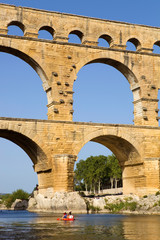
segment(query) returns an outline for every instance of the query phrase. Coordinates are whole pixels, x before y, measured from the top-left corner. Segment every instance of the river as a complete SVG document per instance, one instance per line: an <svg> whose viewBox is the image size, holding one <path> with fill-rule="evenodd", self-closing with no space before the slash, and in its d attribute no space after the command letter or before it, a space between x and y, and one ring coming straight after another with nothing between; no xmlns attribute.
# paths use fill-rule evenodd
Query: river
<svg viewBox="0 0 160 240"><path fill-rule="evenodd" d="M26 211L10 211L4 210L0 212L0 240L29 240L27 239L34 240L47 240L51 239L55 240L160 240L160 216L149 216L125 215L103 214L79 214L75 215L76 220L74 222L70 222L58 221L57 219L60 215L56 214L46 213L45 214L39 213L33 213Z"/></svg>

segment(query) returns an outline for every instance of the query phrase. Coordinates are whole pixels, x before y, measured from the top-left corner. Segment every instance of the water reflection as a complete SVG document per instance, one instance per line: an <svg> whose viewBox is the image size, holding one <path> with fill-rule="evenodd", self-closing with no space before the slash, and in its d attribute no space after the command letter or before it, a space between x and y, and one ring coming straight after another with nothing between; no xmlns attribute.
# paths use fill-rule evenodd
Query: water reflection
<svg viewBox="0 0 160 240"><path fill-rule="evenodd" d="M159 240L160 238L160 216L130 216L132 217L127 217L127 219L122 219L124 232L125 239L130 240Z"/></svg>
<svg viewBox="0 0 160 240"><path fill-rule="evenodd" d="M37 239L37 240L41 239L46 240L50 239L63 240L83 240L92 240L96 239L101 240L158 240L160 239L160 216L131 216L99 214L91 215L84 214L80 215L76 215L76 220L73 222L56 221L59 216L52 214L36 214L28 213L24 214L24 212L20 213L13 212L15 213L4 215L0 213L0 239L19 239L17 240L24 239Z"/></svg>

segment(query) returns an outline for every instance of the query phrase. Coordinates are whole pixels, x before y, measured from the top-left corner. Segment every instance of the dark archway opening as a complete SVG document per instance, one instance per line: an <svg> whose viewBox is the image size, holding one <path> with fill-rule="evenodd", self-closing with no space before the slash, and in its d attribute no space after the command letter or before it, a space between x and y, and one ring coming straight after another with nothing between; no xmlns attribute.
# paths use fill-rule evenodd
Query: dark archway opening
<svg viewBox="0 0 160 240"><path fill-rule="evenodd" d="M158 54L160 54L160 41L158 41L154 43L153 48L153 53Z"/></svg>
<svg viewBox="0 0 160 240"><path fill-rule="evenodd" d="M68 36L69 39L68 40L69 43L73 43L80 44L82 43L83 33L77 30L73 30L75 31L71 31Z"/></svg>
<svg viewBox="0 0 160 240"><path fill-rule="evenodd" d="M20 36L24 36L24 29L25 31L24 25L20 22L16 21L12 21L8 26L8 35Z"/></svg>
<svg viewBox="0 0 160 240"><path fill-rule="evenodd" d="M38 38L41 39L53 40L54 30L52 27L46 26L44 26L39 29L39 33Z"/></svg>
<svg viewBox="0 0 160 240"><path fill-rule="evenodd" d="M126 44L126 50L135 51L139 50L141 45L138 39L134 38L132 38L128 40Z"/></svg>
<svg viewBox="0 0 160 240"><path fill-rule="evenodd" d="M102 35L101 35L98 40L98 46L101 47L105 47L109 48L111 43L112 43L112 38L108 35L104 35L106 34Z"/></svg>

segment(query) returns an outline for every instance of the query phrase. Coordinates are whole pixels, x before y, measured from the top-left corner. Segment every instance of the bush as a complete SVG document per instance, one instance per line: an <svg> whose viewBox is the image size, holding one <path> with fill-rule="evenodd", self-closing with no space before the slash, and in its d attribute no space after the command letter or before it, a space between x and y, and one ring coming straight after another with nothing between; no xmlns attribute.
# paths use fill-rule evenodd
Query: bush
<svg viewBox="0 0 160 240"><path fill-rule="evenodd" d="M158 191L155 193L155 197L156 196L160 195L160 191Z"/></svg>
<svg viewBox="0 0 160 240"><path fill-rule="evenodd" d="M134 199L131 197L125 197L124 200L126 201L130 201Z"/></svg>
<svg viewBox="0 0 160 240"><path fill-rule="evenodd" d="M154 203L153 207L160 206L160 199L158 202Z"/></svg>
<svg viewBox="0 0 160 240"><path fill-rule="evenodd" d="M17 199L24 200L28 200L29 196L29 194L21 189L17 189L19 190L13 192L12 194L8 194L4 195L4 199L3 197L2 200L8 209L9 208L10 208L13 202Z"/></svg>
<svg viewBox="0 0 160 240"><path fill-rule="evenodd" d="M137 206L137 203L135 202L130 202L124 201L126 202L119 201L121 202L114 203L110 203L110 204L106 202L106 204L104 208L107 209L109 209L111 212L116 213L121 211L122 210L126 210L135 211Z"/></svg>
<svg viewBox="0 0 160 240"><path fill-rule="evenodd" d="M3 204L5 201L11 194L3 194L5 195L1 195L0 198L2 201Z"/></svg>
<svg viewBox="0 0 160 240"><path fill-rule="evenodd" d="M100 207L96 207L92 205L89 205L89 210L91 210L91 213L95 213L96 212L97 213L101 210Z"/></svg>
<svg viewBox="0 0 160 240"><path fill-rule="evenodd" d="M129 209L131 211L135 211L137 206L137 203L135 202L129 202L131 203L126 202L125 205L126 210Z"/></svg>
<svg viewBox="0 0 160 240"><path fill-rule="evenodd" d="M143 198L147 198L149 196L145 195L144 194Z"/></svg>

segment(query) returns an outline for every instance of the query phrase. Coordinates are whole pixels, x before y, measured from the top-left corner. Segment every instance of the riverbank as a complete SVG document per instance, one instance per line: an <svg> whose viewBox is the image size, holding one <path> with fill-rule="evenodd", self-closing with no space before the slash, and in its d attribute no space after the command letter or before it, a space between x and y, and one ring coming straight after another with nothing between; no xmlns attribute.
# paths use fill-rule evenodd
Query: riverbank
<svg viewBox="0 0 160 240"><path fill-rule="evenodd" d="M141 197L132 194L126 195L115 195L89 196L85 196L81 193L76 192L66 193L56 192L52 198L45 197L37 192L35 192L33 198L30 198L28 205L28 210L31 211L40 212L51 211L56 213L61 212L67 211L71 211L75 213L110 213L133 214L153 214L160 215L160 192L159 192Z"/></svg>
<svg viewBox="0 0 160 240"><path fill-rule="evenodd" d="M160 195L146 195L142 197L140 197L136 195L131 194L129 195L122 195L118 196L118 195L111 196L95 197L91 199L90 198L86 198L89 203L90 212L109 213L133 214L147 214L151 215L153 214L160 215Z"/></svg>
<svg viewBox="0 0 160 240"><path fill-rule="evenodd" d="M44 212L61 213L65 211L67 212L71 211L75 213L110 213L131 214L135 214L160 215L160 191L154 194L146 195L142 197L137 196L132 194L126 195L104 195L98 196L90 195L86 196L84 193L74 192L67 193L63 192L57 192L51 197L44 196L36 191L35 190L33 197L30 197L28 201L24 200L18 200L18 199L14 202L9 210L27 210L33 212ZM4 204L0 204L0 210L7 210L6 206Z"/></svg>

